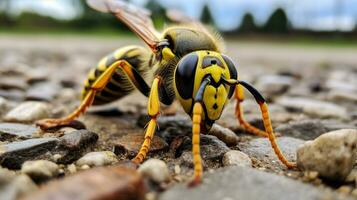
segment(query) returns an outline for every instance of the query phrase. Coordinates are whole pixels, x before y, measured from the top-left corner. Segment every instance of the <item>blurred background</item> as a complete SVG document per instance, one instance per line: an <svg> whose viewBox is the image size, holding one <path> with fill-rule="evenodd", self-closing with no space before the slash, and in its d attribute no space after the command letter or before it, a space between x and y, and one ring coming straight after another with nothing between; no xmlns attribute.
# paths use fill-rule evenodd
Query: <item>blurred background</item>
<svg viewBox="0 0 357 200"><path fill-rule="evenodd" d="M198 19L217 28L222 33L235 36L248 35L255 35L264 36L277 34L284 35L306 36L313 35L332 37L336 38L347 37L355 39L357 34L357 0L319 0L312 2L308 0L229 0L173 0L169 1L161 0L131 0L130 2L147 8L152 11L155 24L159 28L164 26L167 22L165 15L165 9L173 8L181 10L191 17ZM128 30L123 26L113 17L109 15L96 12L87 7L84 0L0 0L0 32L43 32L48 33L55 32L106 33L126 32Z"/></svg>

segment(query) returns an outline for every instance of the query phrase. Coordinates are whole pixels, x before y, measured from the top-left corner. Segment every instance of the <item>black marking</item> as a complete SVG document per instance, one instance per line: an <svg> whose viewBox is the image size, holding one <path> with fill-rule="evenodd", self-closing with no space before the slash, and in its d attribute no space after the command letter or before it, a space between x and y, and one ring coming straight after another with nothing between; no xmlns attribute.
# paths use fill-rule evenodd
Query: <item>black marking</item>
<svg viewBox="0 0 357 200"><path fill-rule="evenodd" d="M220 66L220 67L224 68L223 64L222 63L217 57L209 56L205 56L203 59L202 64L202 68L204 68L214 65Z"/></svg>
<svg viewBox="0 0 357 200"><path fill-rule="evenodd" d="M211 81L209 77L206 77L202 82L196 94L195 98L195 102L201 102L203 101L203 97L204 91L206 87Z"/></svg>
<svg viewBox="0 0 357 200"><path fill-rule="evenodd" d="M236 67L233 61L227 56L222 54L222 57L224 60L229 69L230 73L230 79L234 79L237 80L238 75L237 72ZM232 96L234 92L235 86L231 86L229 91L228 94L228 98L229 100Z"/></svg>
<svg viewBox="0 0 357 200"><path fill-rule="evenodd" d="M215 109L219 108L218 107L217 103L215 103L212 108Z"/></svg>
<svg viewBox="0 0 357 200"><path fill-rule="evenodd" d="M182 99L187 99L192 98L195 78L196 69L197 67L198 57L196 53L190 53L181 59L177 66L175 74L175 81L177 90Z"/></svg>

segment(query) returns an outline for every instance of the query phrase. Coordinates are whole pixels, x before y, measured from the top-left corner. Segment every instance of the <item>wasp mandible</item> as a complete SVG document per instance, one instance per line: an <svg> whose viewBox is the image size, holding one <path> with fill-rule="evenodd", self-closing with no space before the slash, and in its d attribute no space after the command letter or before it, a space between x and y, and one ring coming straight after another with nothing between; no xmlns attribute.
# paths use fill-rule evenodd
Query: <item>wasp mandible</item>
<svg viewBox="0 0 357 200"><path fill-rule="evenodd" d="M134 6L126 2L118 0L86 0L89 6L99 11L111 13L124 23L146 43L150 50L139 46L128 46L117 50L100 60L96 68L90 71L82 93L82 101L79 107L71 114L61 119L44 119L36 123L43 128L48 128L66 124L73 120L86 111L89 106L105 104L117 100L133 91L135 88L148 98L147 109L150 120L145 131L144 141L139 152L132 161L138 164L142 163L149 150L150 144L157 126L157 121L160 111L160 103L171 105L175 99L179 101L185 111L192 118L192 148L194 167L194 176L190 184L195 185L201 181L202 167L200 152L200 134L209 131L215 121L219 119L225 106L231 97L237 99L236 114L239 122L248 132L268 138L279 160L289 168L295 167L295 163L289 162L284 156L278 146L273 131L267 105L262 95L251 85L244 81L240 80L234 62L226 55L222 53L222 40L215 34L210 33L200 22L182 17L182 21L187 21L186 26L173 26L166 29L160 34L154 27L150 17L150 12L146 9ZM245 121L241 104L244 99L244 88L248 90L254 97L260 108L265 128L265 131L258 129ZM153 72L153 77L148 86L146 76L149 72Z"/></svg>

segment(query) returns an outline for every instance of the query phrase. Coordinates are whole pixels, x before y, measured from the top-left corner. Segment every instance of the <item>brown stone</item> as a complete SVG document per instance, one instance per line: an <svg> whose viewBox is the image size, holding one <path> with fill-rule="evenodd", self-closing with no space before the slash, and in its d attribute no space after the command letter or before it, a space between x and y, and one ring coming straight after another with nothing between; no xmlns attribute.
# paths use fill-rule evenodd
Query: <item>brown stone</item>
<svg viewBox="0 0 357 200"><path fill-rule="evenodd" d="M134 157L138 152L144 140L144 133L135 133L133 134L129 134L122 137L121 137L115 141L115 147L114 152L117 154L122 154L127 153L129 157ZM157 136L153 136L155 137L152 139L150 147L149 152L156 152L167 149L168 148L168 144L161 138Z"/></svg>
<svg viewBox="0 0 357 200"><path fill-rule="evenodd" d="M65 178L61 180L53 181L43 187L38 191L22 199L23 200L71 200L75 199L96 200L118 200L116 199L125 200L141 200L145 199L146 188L145 188L143 180L139 173L132 169L120 167L115 167L103 167L90 169Z"/></svg>

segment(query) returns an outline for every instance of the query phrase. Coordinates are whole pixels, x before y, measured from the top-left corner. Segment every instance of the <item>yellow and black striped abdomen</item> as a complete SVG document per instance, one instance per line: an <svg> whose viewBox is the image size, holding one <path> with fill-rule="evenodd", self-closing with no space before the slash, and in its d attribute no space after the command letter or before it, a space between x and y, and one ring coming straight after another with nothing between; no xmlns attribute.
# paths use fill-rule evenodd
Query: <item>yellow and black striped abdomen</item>
<svg viewBox="0 0 357 200"><path fill-rule="evenodd" d="M146 72L150 69L149 64L150 53L144 48L137 46L129 46L127 47L121 48L101 59L96 68L91 70L85 83L85 87L82 91L82 100L84 99L91 86L98 78L102 73L114 63L119 60L124 60L128 62L141 76L145 77ZM106 86L102 91L96 93L93 105L100 105L112 102L121 98L128 94L134 90L134 86L129 79L123 70L117 69Z"/></svg>

